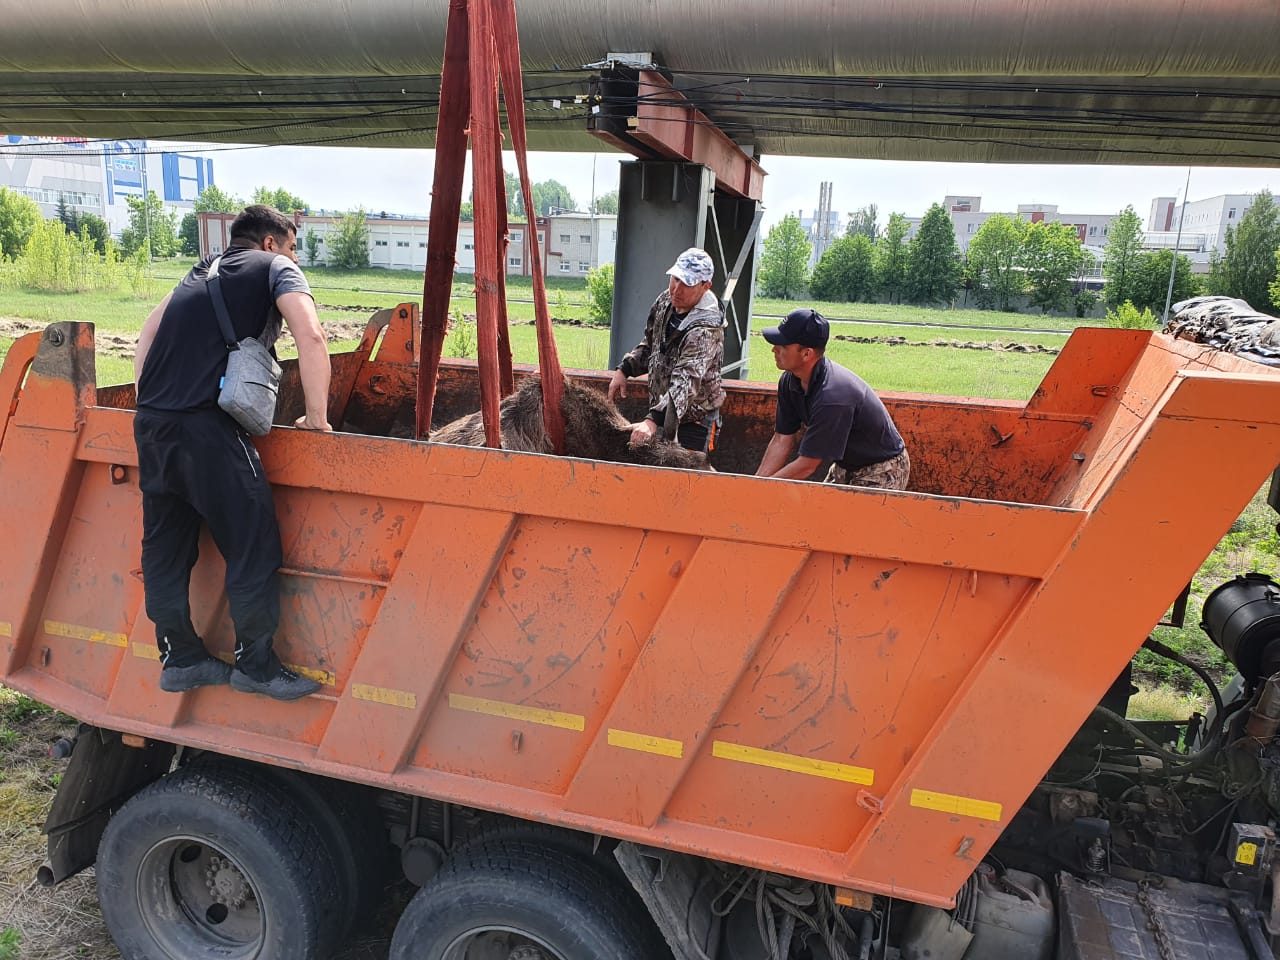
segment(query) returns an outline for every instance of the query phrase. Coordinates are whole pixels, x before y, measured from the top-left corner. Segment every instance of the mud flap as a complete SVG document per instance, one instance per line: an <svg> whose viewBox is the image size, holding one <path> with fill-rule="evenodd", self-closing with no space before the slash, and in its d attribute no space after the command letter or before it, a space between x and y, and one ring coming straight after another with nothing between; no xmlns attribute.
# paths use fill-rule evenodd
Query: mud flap
<svg viewBox="0 0 1280 960"><path fill-rule="evenodd" d="M708 869L705 862L694 856L623 842L613 852L629 881L639 894L677 960L699 960L717 955L721 932L720 920L710 910L713 893Z"/></svg>
<svg viewBox="0 0 1280 960"><path fill-rule="evenodd" d="M42 831L48 838L48 863L40 868L36 877L42 885L53 886L94 864L100 839L110 816L142 787L169 772L175 750L174 744L147 740L142 747L125 746L119 733L82 724L69 762Z"/></svg>

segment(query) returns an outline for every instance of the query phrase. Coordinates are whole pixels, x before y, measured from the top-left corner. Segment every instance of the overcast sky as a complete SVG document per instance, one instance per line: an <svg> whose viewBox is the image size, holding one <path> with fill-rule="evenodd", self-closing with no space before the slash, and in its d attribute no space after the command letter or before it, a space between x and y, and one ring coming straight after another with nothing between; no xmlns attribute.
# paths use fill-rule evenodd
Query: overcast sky
<svg viewBox="0 0 1280 960"><path fill-rule="evenodd" d="M761 161L768 174L765 181L766 227L800 208L810 215L818 203L819 182L833 181L833 209L845 214L868 203L877 203L881 224L893 210L917 217L948 194L981 196L983 211L1013 211L1019 203L1055 203L1063 213L1110 214L1132 204L1145 223L1151 200L1157 196L1181 196L1188 168L1171 166L1142 167L939 163L774 157ZM434 153L430 150L297 147L225 148L213 150L215 181L224 189L246 197L257 185L284 186L316 208L345 209L362 206L369 210L405 214L427 214ZM594 187L597 195L616 189L621 153L531 153L530 174L535 181L555 178L568 186L580 209L587 208ZM1264 188L1280 194L1280 171L1271 169L1201 167L1191 170L1190 195L1193 201L1225 193L1253 193ZM508 153L503 161L508 169L515 170L514 157Z"/></svg>

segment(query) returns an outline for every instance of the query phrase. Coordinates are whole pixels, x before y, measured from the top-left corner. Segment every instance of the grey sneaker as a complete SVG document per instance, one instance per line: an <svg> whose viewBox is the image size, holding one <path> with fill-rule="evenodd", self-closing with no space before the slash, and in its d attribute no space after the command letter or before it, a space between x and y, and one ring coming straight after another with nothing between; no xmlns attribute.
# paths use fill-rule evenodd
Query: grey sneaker
<svg viewBox="0 0 1280 960"><path fill-rule="evenodd" d="M199 662L186 667L166 666L162 669L159 686L162 690L168 692L184 692L202 686L224 685L229 682L232 672L231 666L213 657L209 657Z"/></svg>
<svg viewBox="0 0 1280 960"><path fill-rule="evenodd" d="M236 667L230 674L230 684L234 690L246 693L258 693L282 701L292 701L318 692L322 685L316 681L299 675L280 664L269 679L260 681L254 679Z"/></svg>

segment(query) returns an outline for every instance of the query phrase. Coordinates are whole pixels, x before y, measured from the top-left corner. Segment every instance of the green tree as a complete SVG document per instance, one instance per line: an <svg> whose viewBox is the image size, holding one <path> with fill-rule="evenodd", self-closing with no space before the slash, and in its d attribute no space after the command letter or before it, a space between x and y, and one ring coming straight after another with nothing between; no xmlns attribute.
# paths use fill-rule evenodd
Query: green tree
<svg viewBox="0 0 1280 960"><path fill-rule="evenodd" d="M1132 286L1134 306L1140 310L1150 309L1157 315L1162 315L1167 297L1170 273L1174 263L1174 252L1170 250L1144 251L1138 258L1134 270L1134 278ZM1178 254L1171 304L1195 296L1198 285L1192 271L1192 263L1186 255Z"/></svg>
<svg viewBox="0 0 1280 960"><path fill-rule="evenodd" d="M770 230L764 241L759 273L760 288L765 296L792 299L799 297L807 285L808 264L812 249L798 218L795 214L787 216Z"/></svg>
<svg viewBox="0 0 1280 960"><path fill-rule="evenodd" d="M549 216L553 209L557 211L571 211L576 209L575 202L567 187L558 181L552 179L533 184L531 190L537 216Z"/></svg>
<svg viewBox="0 0 1280 960"><path fill-rule="evenodd" d="M21 254L37 224L43 219L39 206L29 198L5 187L0 186L0 257L16 258Z"/></svg>
<svg viewBox="0 0 1280 960"><path fill-rule="evenodd" d="M596 198L591 212L596 214L613 215L617 215L619 208L619 190L614 190L601 195Z"/></svg>
<svg viewBox="0 0 1280 960"><path fill-rule="evenodd" d="M586 277L588 309L591 320L595 324L607 325L611 323L614 288L614 265L610 263L589 270Z"/></svg>
<svg viewBox="0 0 1280 960"><path fill-rule="evenodd" d="M79 231L82 236L87 234L93 244L96 252L101 255L106 255L110 241L110 227L103 218L91 213L85 213L80 215L78 219Z"/></svg>
<svg viewBox="0 0 1280 960"><path fill-rule="evenodd" d="M941 204L935 203L925 215L915 238L910 242L905 285L908 299L917 304L948 303L953 300L960 286L962 270L952 222Z"/></svg>
<svg viewBox="0 0 1280 960"><path fill-rule="evenodd" d="M304 249L309 265L314 266L319 259L321 240L318 232L314 228L306 230L304 241Z"/></svg>
<svg viewBox="0 0 1280 960"><path fill-rule="evenodd" d="M1066 310L1073 307L1073 282L1084 269L1087 254L1080 243L1076 229L1064 223L1042 221L1032 223L1027 230L1024 241L1023 264L1031 294L1030 302L1045 312L1052 310Z"/></svg>
<svg viewBox="0 0 1280 960"><path fill-rule="evenodd" d="M1023 219L1002 214L995 214L982 223L968 246L968 275L976 287L978 302L981 306L1009 310L1011 301L1023 293L1027 277L1022 267L1023 250L1028 224Z"/></svg>
<svg viewBox="0 0 1280 960"><path fill-rule="evenodd" d="M877 239L879 232L877 219L878 215L877 205L873 203L865 206L850 214L845 233L845 237L864 236L873 242Z"/></svg>
<svg viewBox="0 0 1280 960"><path fill-rule="evenodd" d="M884 231L875 244L875 277L877 288L890 302L900 303L905 284L908 249L906 238L910 228L904 214L892 213Z"/></svg>
<svg viewBox="0 0 1280 960"><path fill-rule="evenodd" d="M233 195L226 193L214 184L209 184L199 195L194 204L194 212L199 213L203 212L218 213L239 213L246 204L242 199Z"/></svg>
<svg viewBox="0 0 1280 960"><path fill-rule="evenodd" d="M1269 288L1272 304L1280 309L1280 247L1276 252L1276 259L1275 257L1277 275L1275 280L1270 284Z"/></svg>
<svg viewBox="0 0 1280 960"><path fill-rule="evenodd" d="M347 270L363 269L369 267L368 231L366 223L366 212L362 207L344 215L337 225L336 231L331 236L329 246L329 266Z"/></svg>
<svg viewBox="0 0 1280 960"><path fill-rule="evenodd" d="M308 209L309 205L300 197L291 193L283 187L278 187L274 189L261 185L254 190L251 202L255 204L263 204L274 208L284 214L290 214Z"/></svg>
<svg viewBox="0 0 1280 960"><path fill-rule="evenodd" d="M1104 280L1103 299L1109 307L1115 307L1133 298L1134 272L1143 242L1143 233L1140 219L1131 206L1127 206L1110 224L1106 243L1104 248L1102 270Z"/></svg>
<svg viewBox="0 0 1280 960"><path fill-rule="evenodd" d="M874 251L871 239L860 233L835 240L823 255L814 269L810 284L811 293L816 299L830 301L849 301L868 300L873 296L875 288Z"/></svg>
<svg viewBox="0 0 1280 960"><path fill-rule="evenodd" d="M56 209L56 217L65 227L69 234L74 235L79 234L79 216L77 211L67 203L64 194L60 193Z"/></svg>
<svg viewBox="0 0 1280 960"><path fill-rule="evenodd" d="M1238 297L1256 308L1265 308L1270 302L1269 286L1277 278L1276 252L1280 245L1280 212L1270 192L1262 189L1256 196L1236 227L1226 229L1223 255L1212 260L1207 284L1211 293Z"/></svg>
<svg viewBox="0 0 1280 960"><path fill-rule="evenodd" d="M192 211L183 216L178 230L179 250L183 256L199 256L199 230L198 215Z"/></svg>
<svg viewBox="0 0 1280 960"><path fill-rule="evenodd" d="M151 257L168 258L176 255L178 248L177 231L178 225L176 211L167 211L155 191L148 191L146 197L125 197L130 211L130 225L121 232L121 245L126 255L131 255L146 245L149 239Z"/></svg>
<svg viewBox="0 0 1280 960"><path fill-rule="evenodd" d="M461 222L472 222L474 219L474 208L471 200L460 204L459 217Z"/></svg>

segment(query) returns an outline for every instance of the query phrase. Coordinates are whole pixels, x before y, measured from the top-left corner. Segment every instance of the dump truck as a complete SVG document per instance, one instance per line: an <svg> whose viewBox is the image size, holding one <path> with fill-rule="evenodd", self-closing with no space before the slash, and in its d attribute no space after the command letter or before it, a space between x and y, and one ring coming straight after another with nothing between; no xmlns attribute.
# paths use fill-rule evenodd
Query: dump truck
<svg viewBox="0 0 1280 960"><path fill-rule="evenodd" d="M408 304L373 317L356 349L333 357L332 435L278 428L259 442L283 531L281 660L323 683L322 693L288 705L214 686L176 695L160 691L154 629L143 611L133 386L96 387L92 325L63 321L14 342L0 372L0 682L76 718L79 731L51 748L67 762L47 823L46 885L95 865L105 923L127 960L324 958L412 881L389 951L395 960L751 960L1268 957L1280 924L1275 825L1280 802L1280 586L1257 574L1223 584L1204 604L1205 629L1241 672L1208 713L1172 723L1126 720L1130 660L1151 634L1280 460L1280 375L1265 366L1153 331L1077 329L1027 402L885 394L914 461L910 491L888 492L751 476L773 429L774 385L731 384L712 473L401 439L414 416L418 320ZM229 659L233 644L218 552L206 540L192 578L192 619L212 651ZM476 410L475 364L444 361L435 410L437 424ZM302 408L297 368L287 363L277 423L289 425ZM603 392L607 375L577 371L569 380Z"/></svg>

